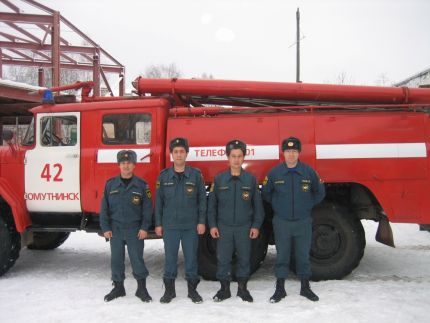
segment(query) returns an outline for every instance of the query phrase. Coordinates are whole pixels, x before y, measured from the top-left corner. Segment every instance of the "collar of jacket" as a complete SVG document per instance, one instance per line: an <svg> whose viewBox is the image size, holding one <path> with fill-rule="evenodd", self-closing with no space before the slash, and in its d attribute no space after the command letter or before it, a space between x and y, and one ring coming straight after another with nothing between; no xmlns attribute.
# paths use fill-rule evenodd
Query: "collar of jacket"
<svg viewBox="0 0 430 323"><path fill-rule="evenodd" d="M303 164L299 161L301 160L299 160L295 168L295 170L298 174L303 175ZM287 166L286 162L283 162L284 168L284 172L282 173L287 174L289 173L289 168Z"/></svg>
<svg viewBox="0 0 430 323"><path fill-rule="evenodd" d="M113 179L112 188L117 188L121 186L124 186L125 188L125 185L121 179L121 176L119 175ZM133 186L138 186L137 183L137 179L135 175L133 175L132 179L127 187L126 187L127 189Z"/></svg>
<svg viewBox="0 0 430 323"><path fill-rule="evenodd" d="M168 178L170 179L174 179L172 178L176 177L176 174L174 170L174 166L171 166L168 170ZM189 166L186 165L185 168L184 172L184 176L187 178L191 177L190 176L191 171Z"/></svg>
<svg viewBox="0 0 430 323"><path fill-rule="evenodd" d="M231 173L231 169L230 169L226 172L227 174L227 180L230 181L233 179L233 175ZM244 178L244 172L243 168L241 168L240 175L238 177L239 180L243 182Z"/></svg>

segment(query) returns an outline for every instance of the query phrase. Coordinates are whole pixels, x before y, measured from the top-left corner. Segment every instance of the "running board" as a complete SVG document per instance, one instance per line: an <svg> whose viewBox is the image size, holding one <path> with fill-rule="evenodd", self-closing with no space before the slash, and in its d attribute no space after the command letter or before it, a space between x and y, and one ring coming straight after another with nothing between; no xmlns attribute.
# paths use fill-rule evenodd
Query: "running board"
<svg viewBox="0 0 430 323"><path fill-rule="evenodd" d="M26 231L31 232L74 232L78 230L78 228L72 227L44 227L30 226L28 227L27 227Z"/></svg>

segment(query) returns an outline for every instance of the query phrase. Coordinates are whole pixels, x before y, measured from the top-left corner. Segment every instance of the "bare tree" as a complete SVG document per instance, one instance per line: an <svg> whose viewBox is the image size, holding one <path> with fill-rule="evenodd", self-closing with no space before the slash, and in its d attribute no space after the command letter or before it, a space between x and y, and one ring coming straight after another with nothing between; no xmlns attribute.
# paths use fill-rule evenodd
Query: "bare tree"
<svg viewBox="0 0 430 323"><path fill-rule="evenodd" d="M144 76L148 78L177 78L182 76L182 73L178 68L175 63L171 63L167 65L163 64L154 64L149 66L145 69Z"/></svg>
<svg viewBox="0 0 430 323"><path fill-rule="evenodd" d="M34 85L38 85L38 69L34 67L29 67L13 65L9 66L5 69L4 78L14 81ZM60 69L60 82L62 85L75 83L77 81L84 81L92 79L92 73L88 71L77 70L67 69ZM50 69L44 67L44 74L45 82L44 86L48 87L52 86L52 74Z"/></svg>
<svg viewBox="0 0 430 323"><path fill-rule="evenodd" d="M24 66L10 65L12 66L6 66L4 71L3 78L6 79L13 81L30 84L33 85L38 85L38 73L37 68L26 67Z"/></svg>
<svg viewBox="0 0 430 323"><path fill-rule="evenodd" d="M88 71L81 70L65 69L60 69L60 81L61 85L72 84L78 81L84 81L91 80L93 79L92 72ZM50 69L46 69L44 70L45 74L45 83L48 87L52 85L52 74Z"/></svg>
<svg viewBox="0 0 430 323"><path fill-rule="evenodd" d="M346 72L344 71L340 72L336 78L336 84L341 84L343 85L348 83L348 76Z"/></svg>
<svg viewBox="0 0 430 323"><path fill-rule="evenodd" d="M375 81L375 85L380 86L388 86L392 85L393 82L388 78L386 73L380 73L378 76L377 80Z"/></svg>
<svg viewBox="0 0 430 323"><path fill-rule="evenodd" d="M29 84L34 85L38 85L38 67L30 67L14 65L10 65L5 69L4 78L15 81ZM66 69L60 69L60 84L62 85L75 83L77 81L85 81L93 79L91 71L80 70ZM52 87L52 70L49 68L44 68L44 76L45 82L44 86L48 87ZM78 62L80 62L80 54L75 53L71 53L67 55ZM25 51L24 53L29 56L35 58L37 54L33 52L29 51ZM90 46L86 41L82 42L82 46Z"/></svg>
<svg viewBox="0 0 430 323"><path fill-rule="evenodd" d="M214 79L213 75L209 73L203 72L205 73L203 73L198 77L195 78L197 79Z"/></svg>

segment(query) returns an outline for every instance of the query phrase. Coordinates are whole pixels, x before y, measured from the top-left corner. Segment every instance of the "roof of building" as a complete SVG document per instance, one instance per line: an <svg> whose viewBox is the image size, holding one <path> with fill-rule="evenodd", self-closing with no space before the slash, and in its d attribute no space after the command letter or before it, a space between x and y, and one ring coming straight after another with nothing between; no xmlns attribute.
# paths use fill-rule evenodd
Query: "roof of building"
<svg viewBox="0 0 430 323"><path fill-rule="evenodd" d="M42 95L38 94L38 90L43 88L22 83L12 81L8 80L0 79L0 116L10 116L29 115L30 113L28 110L33 107L40 104L42 101Z"/></svg>

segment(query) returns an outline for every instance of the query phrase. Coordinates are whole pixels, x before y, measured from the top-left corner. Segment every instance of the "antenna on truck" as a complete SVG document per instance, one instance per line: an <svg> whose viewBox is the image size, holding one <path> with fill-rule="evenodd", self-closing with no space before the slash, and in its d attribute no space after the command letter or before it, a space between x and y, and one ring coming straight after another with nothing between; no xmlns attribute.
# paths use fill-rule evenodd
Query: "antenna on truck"
<svg viewBox="0 0 430 323"><path fill-rule="evenodd" d="M296 15L296 25L297 23L296 32L296 81L297 83L301 83L300 78L300 13L299 8L297 8Z"/></svg>

